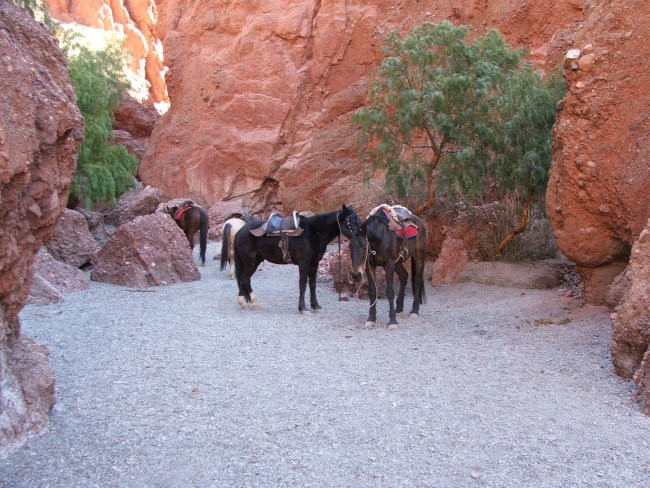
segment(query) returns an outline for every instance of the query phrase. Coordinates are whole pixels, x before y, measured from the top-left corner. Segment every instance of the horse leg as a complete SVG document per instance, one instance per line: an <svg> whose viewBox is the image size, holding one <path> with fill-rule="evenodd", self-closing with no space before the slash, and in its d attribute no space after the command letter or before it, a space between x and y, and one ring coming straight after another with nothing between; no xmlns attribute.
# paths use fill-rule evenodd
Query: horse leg
<svg viewBox="0 0 650 488"><path fill-rule="evenodd" d="M236 264L235 269L236 279L237 277L238 293L237 304L241 306L242 308L246 308L247 304L250 299L250 295L247 290L245 284L245 276L247 272L247 267L244 260L240 254L236 249L234 255L234 257Z"/></svg>
<svg viewBox="0 0 650 488"><path fill-rule="evenodd" d="M423 277L424 267L424 259L418 261L416 258L412 258L411 262L412 274L412 281L414 298L412 308L410 314L411 317L419 315L419 307L422 302L422 300L424 289L424 281Z"/></svg>
<svg viewBox="0 0 650 488"><path fill-rule="evenodd" d="M366 274L368 286L369 302L370 300L369 314L365 326L370 327L374 326L376 321L376 310L377 294L375 277L376 275L376 267L368 263L366 267Z"/></svg>
<svg viewBox="0 0 650 488"><path fill-rule="evenodd" d="M309 272L309 263L302 261L304 262L299 263L299 312L302 314L306 313L307 311L305 303L305 294Z"/></svg>
<svg viewBox="0 0 650 488"><path fill-rule="evenodd" d="M251 278L252 276L259 266L263 259L256 255L254 265L250 273L251 274L247 274L247 279L246 286L247 284L247 289L251 298L251 304L253 309L257 310L259 307L259 302L257 297L255 293L253 292L251 284Z"/></svg>
<svg viewBox="0 0 650 488"><path fill-rule="evenodd" d="M392 330L397 328L397 321L395 307L395 296L393 280L394 280L394 266L393 262L389 260L384 268L386 276L386 294L389 305L389 319L388 328Z"/></svg>
<svg viewBox="0 0 650 488"><path fill-rule="evenodd" d="M322 310L322 308L319 304L317 300L316 291L317 275L318 267L318 261L317 263L312 264L310 268L309 277L310 299L311 307L314 312L318 312Z"/></svg>
<svg viewBox="0 0 650 488"><path fill-rule="evenodd" d="M408 272L404 266L403 262L398 262L395 266L395 272L398 274L400 285L396 301L396 314L402 314L404 307L404 302L405 290L407 285L408 277Z"/></svg>

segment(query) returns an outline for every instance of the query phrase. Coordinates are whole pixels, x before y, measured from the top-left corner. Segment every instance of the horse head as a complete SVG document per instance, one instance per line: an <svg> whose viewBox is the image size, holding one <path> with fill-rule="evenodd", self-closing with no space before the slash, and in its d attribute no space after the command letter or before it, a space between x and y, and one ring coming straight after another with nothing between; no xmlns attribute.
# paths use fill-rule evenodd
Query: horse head
<svg viewBox="0 0 650 488"><path fill-rule="evenodd" d="M337 219L339 224L340 232L351 240L360 230L360 220L356 212L352 206L347 207L344 203L341 209L337 213Z"/></svg>

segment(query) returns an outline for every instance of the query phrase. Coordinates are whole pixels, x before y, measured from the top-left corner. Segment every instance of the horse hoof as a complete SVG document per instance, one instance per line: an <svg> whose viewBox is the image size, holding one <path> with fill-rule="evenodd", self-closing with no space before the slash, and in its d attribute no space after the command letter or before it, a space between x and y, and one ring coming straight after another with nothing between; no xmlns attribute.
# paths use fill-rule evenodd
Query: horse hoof
<svg viewBox="0 0 650 488"><path fill-rule="evenodd" d="M237 303L240 307L244 309L247 307L247 303L244 297L242 296L238 296L237 301Z"/></svg>
<svg viewBox="0 0 650 488"><path fill-rule="evenodd" d="M371 321L366 321L364 325L364 328L373 328L375 326L375 322Z"/></svg>
<svg viewBox="0 0 650 488"><path fill-rule="evenodd" d="M388 325L388 330L394 330L398 329L398 324L396 323L391 323L389 324Z"/></svg>
<svg viewBox="0 0 650 488"><path fill-rule="evenodd" d="M320 307L316 307L318 308L313 308L313 312L315 313L319 313L322 312L322 308Z"/></svg>
<svg viewBox="0 0 650 488"><path fill-rule="evenodd" d="M406 312L402 311L398 312L395 314L399 317L406 317Z"/></svg>
<svg viewBox="0 0 650 488"><path fill-rule="evenodd" d="M251 300L252 308L255 310L259 309L259 302L255 293L251 293Z"/></svg>
<svg viewBox="0 0 650 488"><path fill-rule="evenodd" d="M412 312L409 314L409 318L414 318L419 317L419 314L417 313Z"/></svg>
<svg viewBox="0 0 650 488"><path fill-rule="evenodd" d="M306 310L301 310L299 311L301 315L307 315L308 313L308 311Z"/></svg>

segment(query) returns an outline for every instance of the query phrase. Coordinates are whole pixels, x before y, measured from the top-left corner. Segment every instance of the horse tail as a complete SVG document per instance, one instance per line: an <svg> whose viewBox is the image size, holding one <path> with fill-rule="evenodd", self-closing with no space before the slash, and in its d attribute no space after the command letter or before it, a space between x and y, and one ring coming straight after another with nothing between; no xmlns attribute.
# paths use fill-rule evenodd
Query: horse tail
<svg viewBox="0 0 650 488"><path fill-rule="evenodd" d="M202 264L205 265L206 255L207 242L208 230L208 217L206 212L202 209L200 209L200 259Z"/></svg>
<svg viewBox="0 0 650 488"><path fill-rule="evenodd" d="M425 270L420 270L420 273L416 273L416 261L415 257L411 257L411 278L412 282L411 285L414 292L416 288L415 285L417 280L421 281L420 282L420 295L421 296L417 297L420 304L426 303L426 299L425 284L423 276L423 271ZM424 260L421 265L424 266Z"/></svg>
<svg viewBox="0 0 650 488"><path fill-rule="evenodd" d="M220 271L225 271L228 260L229 245L230 239L231 225L230 223L226 223L223 228L222 237L221 259L220 264Z"/></svg>

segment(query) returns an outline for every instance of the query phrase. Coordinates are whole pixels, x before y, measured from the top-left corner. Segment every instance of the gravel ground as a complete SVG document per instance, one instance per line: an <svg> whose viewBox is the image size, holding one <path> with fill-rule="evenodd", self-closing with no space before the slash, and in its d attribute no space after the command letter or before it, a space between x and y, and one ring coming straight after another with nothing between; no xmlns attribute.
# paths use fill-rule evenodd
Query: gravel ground
<svg viewBox="0 0 650 488"><path fill-rule="evenodd" d="M380 300L378 326L364 329L367 301L341 301L328 283L318 285L323 313L300 316L297 311L297 267L265 264L252 278L262 306L258 311L240 310L236 305L236 286L210 259L200 281L141 291L93 282L88 290L67 295L66 303L26 307L21 314L24 333L49 346L57 378L57 399L48 430L0 461L0 486L5 487L433 487L650 487L650 422L630 400L631 385L614 375L608 348L611 332L606 309L590 307L580 309L557 290L524 290L467 283L426 288L428 301L418 318L402 319L398 330L387 331L387 303ZM209 246L210 258L219 244Z"/></svg>

